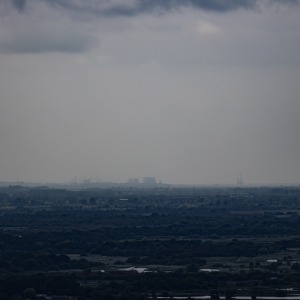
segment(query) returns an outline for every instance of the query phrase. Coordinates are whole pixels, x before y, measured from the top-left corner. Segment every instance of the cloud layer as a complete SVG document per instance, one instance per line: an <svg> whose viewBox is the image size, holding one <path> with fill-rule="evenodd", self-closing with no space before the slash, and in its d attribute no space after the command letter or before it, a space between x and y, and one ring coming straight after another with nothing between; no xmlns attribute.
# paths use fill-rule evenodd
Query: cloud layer
<svg viewBox="0 0 300 300"><path fill-rule="evenodd" d="M127 16L150 12L162 13L183 7L187 7L209 11L224 12L242 8L247 9L253 9L261 2L267 2L263 0L163 0L165 1L157 0L91 0L86 1L80 0L75 1L73 0L40 0L51 6L65 9L73 12L82 13L88 13L111 16L116 15L123 15ZM24 11L29 6L33 6L36 0L13 0L12 5L19 11ZM299 3L299 0L268 0L269 3L294 4ZM0 3L7 3L12 2L9 0L1 0Z"/></svg>
<svg viewBox="0 0 300 300"><path fill-rule="evenodd" d="M57 52L83 52L99 44L101 37L103 23L113 21L117 24L116 18L136 17L148 15L163 16L169 12L179 12L182 8L191 12L215 12L222 15L238 9L251 10L260 7L262 3L285 4L298 4L299 0L247 0L133 0L30 0L0 0L0 52L5 53L34 53ZM204 34L215 34L220 32L219 27L205 20L201 20L197 26L198 32Z"/></svg>

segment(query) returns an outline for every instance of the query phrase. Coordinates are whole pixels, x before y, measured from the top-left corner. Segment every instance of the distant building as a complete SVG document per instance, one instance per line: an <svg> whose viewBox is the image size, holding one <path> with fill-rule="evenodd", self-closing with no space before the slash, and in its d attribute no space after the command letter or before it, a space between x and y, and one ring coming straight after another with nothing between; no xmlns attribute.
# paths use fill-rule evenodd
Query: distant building
<svg viewBox="0 0 300 300"><path fill-rule="evenodd" d="M156 179L155 177L143 177L143 185L148 186L155 186L157 184Z"/></svg>
<svg viewBox="0 0 300 300"><path fill-rule="evenodd" d="M134 186L138 186L140 182L138 178L129 178L127 182L129 184L127 185Z"/></svg>

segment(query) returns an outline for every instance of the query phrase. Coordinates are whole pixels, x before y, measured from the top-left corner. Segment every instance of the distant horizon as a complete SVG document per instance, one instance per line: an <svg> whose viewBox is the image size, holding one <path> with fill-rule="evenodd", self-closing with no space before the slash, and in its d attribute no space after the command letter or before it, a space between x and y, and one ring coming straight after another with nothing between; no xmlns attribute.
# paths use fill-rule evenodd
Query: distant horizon
<svg viewBox="0 0 300 300"><path fill-rule="evenodd" d="M92 185L90 186L105 185L105 184L112 185L121 185L131 187L146 186L142 181L135 185L130 184L128 181L116 181L102 180L100 181L83 179L76 182L68 181L10 181L6 181L0 180L0 186L18 185L23 186L21 185L42 186L52 185L79 186L85 186ZM254 183L246 183L240 184L236 183L174 183L162 181L157 181L155 185L150 185L151 187L160 186L175 186L198 187L241 187L239 188L255 187L300 187L300 182L288 183L272 183L268 182Z"/></svg>

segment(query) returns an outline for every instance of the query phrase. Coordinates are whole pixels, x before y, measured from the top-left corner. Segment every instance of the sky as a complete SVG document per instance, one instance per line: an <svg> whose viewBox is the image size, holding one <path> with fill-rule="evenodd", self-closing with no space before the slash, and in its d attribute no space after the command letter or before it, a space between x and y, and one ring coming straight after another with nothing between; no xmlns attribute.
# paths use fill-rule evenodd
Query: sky
<svg viewBox="0 0 300 300"><path fill-rule="evenodd" d="M296 0L0 0L0 181L55 182L67 182L73 178L122 182L134 177L154 176L165 183L182 184L235 184L241 172L245 184L300 184L300 1Z"/></svg>

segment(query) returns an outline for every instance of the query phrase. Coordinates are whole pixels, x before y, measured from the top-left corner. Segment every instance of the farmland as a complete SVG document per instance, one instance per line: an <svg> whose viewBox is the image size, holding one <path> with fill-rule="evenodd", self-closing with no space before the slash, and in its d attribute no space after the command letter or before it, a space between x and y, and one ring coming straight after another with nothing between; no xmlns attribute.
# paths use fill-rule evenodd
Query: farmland
<svg viewBox="0 0 300 300"><path fill-rule="evenodd" d="M63 295L80 299L142 299L162 297L192 297L208 296L212 298L231 297L295 296L299 294L300 272L300 191L299 187L165 187L143 188L115 187L96 189L75 190L34 187L10 186L0 188L0 299L23 299L26 291L34 291L33 295Z"/></svg>

